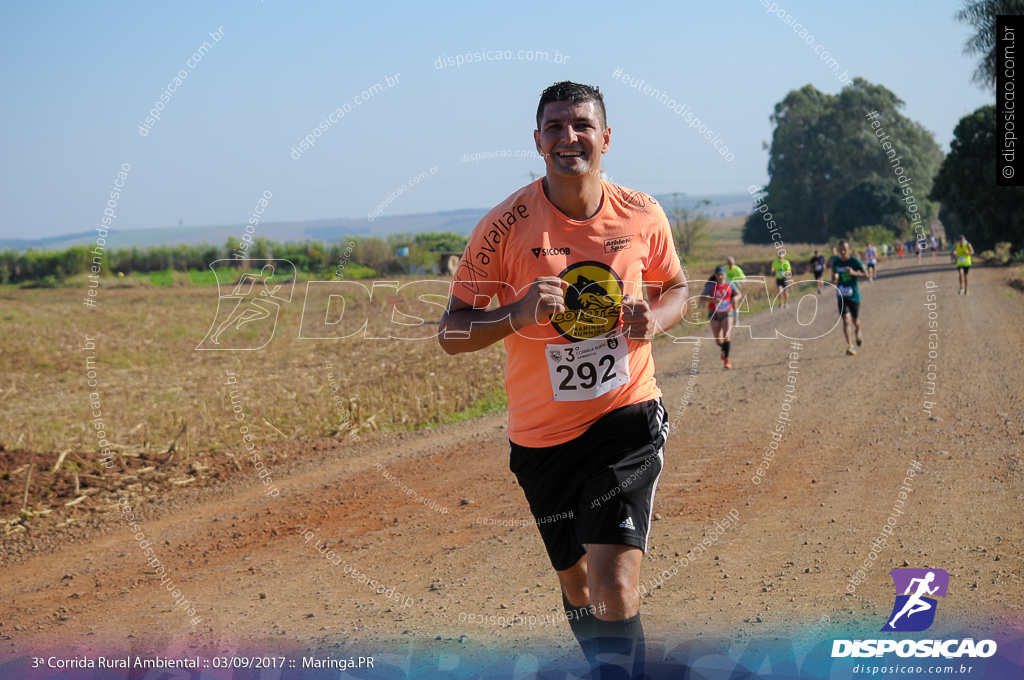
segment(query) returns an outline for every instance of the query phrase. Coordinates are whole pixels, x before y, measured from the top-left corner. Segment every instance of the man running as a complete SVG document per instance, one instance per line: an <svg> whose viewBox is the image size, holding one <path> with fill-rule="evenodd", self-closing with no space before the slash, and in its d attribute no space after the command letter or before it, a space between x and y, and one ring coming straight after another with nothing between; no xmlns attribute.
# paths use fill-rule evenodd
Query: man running
<svg viewBox="0 0 1024 680"><path fill-rule="evenodd" d="M823 255L822 256L816 248L810 262L810 264L817 286L816 294L820 294L823 288L823 274L825 266L825 259Z"/></svg>
<svg viewBox="0 0 1024 680"><path fill-rule="evenodd" d="M772 262L772 268L775 275L777 290L780 290L783 300L783 308L788 307L789 293L788 288L789 282L792 272L792 266L790 262L785 256L783 252L779 251L777 260Z"/></svg>
<svg viewBox="0 0 1024 680"><path fill-rule="evenodd" d="M877 274L877 269L876 269L878 254L877 250L872 243L869 243L865 251L865 255L868 279L869 283L873 281Z"/></svg>
<svg viewBox="0 0 1024 680"><path fill-rule="evenodd" d="M715 269L711 278L705 285L701 297L709 302L709 316L712 332L716 342L721 348L721 356L725 369L732 369L732 364L729 356L731 344L730 334L733 323L732 312L736 307L743 296L737 284L728 280L726 267L720 265Z"/></svg>
<svg viewBox="0 0 1024 680"><path fill-rule="evenodd" d="M973 246L967 241L965 236L961 235L955 245L953 251L958 271L959 284L960 288L958 294L968 295L968 278L969 270L972 264L972 256L974 252Z"/></svg>
<svg viewBox="0 0 1024 680"><path fill-rule="evenodd" d="M832 259L832 282L837 288L839 313L843 322L844 333L848 347L846 354L852 356L856 354L850 332L855 329L855 339L857 347L862 345L861 324L859 318L860 296L856 278L867 278L863 263L859 259L850 256L850 247L848 242L844 240L839 242L838 249L838 255Z"/></svg>
<svg viewBox="0 0 1024 680"><path fill-rule="evenodd" d="M734 257L731 256L727 258L726 274L726 278L730 283L734 283L739 287L744 279L746 278L742 268L737 265ZM732 313L734 325L739 324L740 310L734 303Z"/></svg>
<svg viewBox="0 0 1024 680"><path fill-rule="evenodd" d="M534 142L547 167L545 177L518 190L487 214L474 230L452 284L452 294L440 325L439 342L448 354L481 350L502 339L507 351L505 374L509 413L510 465L528 501L559 582L569 624L591 666L619 677L638 677L644 670L644 636L639 614L640 563L647 548L654 493L662 467L668 422L654 374L650 339L678 323L686 312L687 288L665 213L653 197L600 180L601 157L610 147L603 96L596 87L561 81L544 90L539 102ZM486 311L495 294L500 306Z"/></svg>
<svg viewBox="0 0 1024 680"><path fill-rule="evenodd" d="M914 614L931 609L933 605L923 599L923 595L932 595L939 590L938 584L933 588L929 588L929 584L933 582L935 578L935 572L929 571L924 578L919 578L911 579L905 592L904 595L910 595L903 608L887 624L889 628L894 628L896 621L906 613L907 619ZM918 584L915 592L911 594L915 583Z"/></svg>

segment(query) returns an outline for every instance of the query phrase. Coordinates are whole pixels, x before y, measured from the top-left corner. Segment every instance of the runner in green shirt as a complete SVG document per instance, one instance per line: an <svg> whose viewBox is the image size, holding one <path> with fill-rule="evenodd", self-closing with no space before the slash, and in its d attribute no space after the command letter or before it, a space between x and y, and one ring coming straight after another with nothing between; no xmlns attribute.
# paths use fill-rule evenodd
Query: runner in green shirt
<svg viewBox="0 0 1024 680"><path fill-rule="evenodd" d="M737 265L734 257L731 256L727 258L726 275L726 280L731 283L735 283L738 289L742 282L746 277L742 269ZM734 305L732 313L734 324L738 324L739 320L740 310L738 306Z"/></svg>
<svg viewBox="0 0 1024 680"><path fill-rule="evenodd" d="M785 258L783 251L779 251L777 260L772 263L772 268L775 275L777 287L781 292L783 300L783 308L788 307L789 295L788 287L792 273L792 266L789 260Z"/></svg>
<svg viewBox="0 0 1024 680"><path fill-rule="evenodd" d="M832 281L837 288L839 313L843 322L844 334L848 345L847 354L852 356L856 354L851 337L851 330L855 329L856 346L862 345L861 324L859 318L859 310L860 296L856 278L868 278L864 265L859 259L851 256L849 244L846 240L838 242L838 255L832 258L831 267L833 272Z"/></svg>

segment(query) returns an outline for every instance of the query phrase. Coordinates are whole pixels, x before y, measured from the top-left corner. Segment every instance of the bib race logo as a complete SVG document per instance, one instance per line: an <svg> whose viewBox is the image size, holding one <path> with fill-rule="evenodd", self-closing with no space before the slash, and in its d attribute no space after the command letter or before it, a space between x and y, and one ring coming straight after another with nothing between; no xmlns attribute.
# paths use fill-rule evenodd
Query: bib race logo
<svg viewBox="0 0 1024 680"><path fill-rule="evenodd" d="M948 572L942 569L895 569L889 572L894 582L897 595L893 609L888 621L881 631L890 631L913 632L924 631L933 624L938 601L932 596L945 597L947 593L949 578Z"/></svg>
<svg viewBox="0 0 1024 680"><path fill-rule="evenodd" d="M564 293L567 311L551 316L552 324L564 337L574 342L593 338L608 333L618 324L623 293L621 280L611 268L601 262L587 261L568 266L559 276L570 285Z"/></svg>

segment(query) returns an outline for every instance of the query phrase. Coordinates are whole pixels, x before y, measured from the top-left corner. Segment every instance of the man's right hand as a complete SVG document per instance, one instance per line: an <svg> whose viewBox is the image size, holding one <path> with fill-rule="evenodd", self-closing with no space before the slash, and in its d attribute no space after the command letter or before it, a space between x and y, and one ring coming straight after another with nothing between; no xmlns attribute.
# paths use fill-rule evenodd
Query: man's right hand
<svg viewBox="0 0 1024 680"><path fill-rule="evenodd" d="M536 324L543 323L549 319L551 315L566 311L564 292L570 285L559 277L547 276L536 278L523 297L515 303L515 310L512 316L513 327L517 330Z"/></svg>

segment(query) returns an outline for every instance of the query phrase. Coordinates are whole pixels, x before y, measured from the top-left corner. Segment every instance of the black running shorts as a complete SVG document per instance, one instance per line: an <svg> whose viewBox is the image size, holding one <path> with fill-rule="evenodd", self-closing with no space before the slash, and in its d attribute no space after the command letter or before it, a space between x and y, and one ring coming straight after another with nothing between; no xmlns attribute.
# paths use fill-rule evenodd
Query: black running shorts
<svg viewBox="0 0 1024 680"><path fill-rule="evenodd" d="M859 318L859 301L855 302L848 298L841 296L837 296L839 312L841 319L846 313L850 313L852 318L855 319Z"/></svg>
<svg viewBox="0 0 1024 680"><path fill-rule="evenodd" d="M669 426L666 412L660 398L616 409L600 418L582 435L568 442L544 448L523 447L510 441L510 467L523 490L554 569L560 571L573 567L586 552L587 543L636 546L646 553L655 491L663 465L663 452Z"/></svg>

